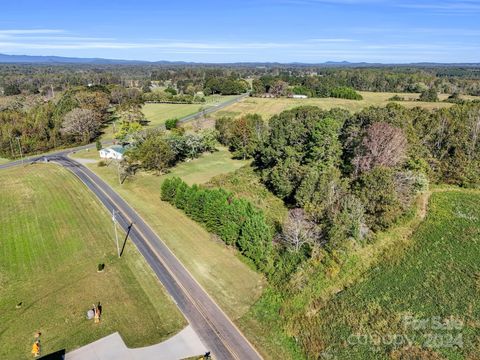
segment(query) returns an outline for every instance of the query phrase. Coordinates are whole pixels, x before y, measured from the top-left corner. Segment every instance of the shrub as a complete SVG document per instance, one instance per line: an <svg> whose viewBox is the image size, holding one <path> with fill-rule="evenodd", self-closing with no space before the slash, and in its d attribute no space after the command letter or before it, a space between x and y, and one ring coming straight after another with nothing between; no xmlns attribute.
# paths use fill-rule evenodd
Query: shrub
<svg viewBox="0 0 480 360"><path fill-rule="evenodd" d="M405 99L397 94L393 96L388 99L390 101L404 101Z"/></svg>
<svg viewBox="0 0 480 360"><path fill-rule="evenodd" d="M431 88L426 90L422 92L419 98L419 101L432 102L436 102L439 100L437 90L433 87Z"/></svg>
<svg viewBox="0 0 480 360"><path fill-rule="evenodd" d="M330 93L330 97L347 99L356 100L362 100L363 98L360 94L356 92L353 88L342 86L343 87L338 87L331 90Z"/></svg>
<svg viewBox="0 0 480 360"><path fill-rule="evenodd" d="M165 126L167 130L171 130L177 127L179 119L175 118L171 119L166 120L165 125Z"/></svg>

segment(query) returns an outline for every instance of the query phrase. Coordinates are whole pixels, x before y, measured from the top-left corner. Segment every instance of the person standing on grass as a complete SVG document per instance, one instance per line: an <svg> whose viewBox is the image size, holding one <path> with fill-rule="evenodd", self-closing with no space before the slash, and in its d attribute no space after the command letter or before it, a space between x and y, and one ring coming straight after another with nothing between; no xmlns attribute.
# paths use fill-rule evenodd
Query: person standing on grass
<svg viewBox="0 0 480 360"><path fill-rule="evenodd" d="M101 312L101 308L100 301L97 306L94 307L95 314L94 317L94 321L95 323L99 323L100 321Z"/></svg>
<svg viewBox="0 0 480 360"><path fill-rule="evenodd" d="M40 355L41 350L40 345L40 337L41 333L39 332L37 332L34 337L34 343L33 343L31 352L34 357L39 357Z"/></svg>

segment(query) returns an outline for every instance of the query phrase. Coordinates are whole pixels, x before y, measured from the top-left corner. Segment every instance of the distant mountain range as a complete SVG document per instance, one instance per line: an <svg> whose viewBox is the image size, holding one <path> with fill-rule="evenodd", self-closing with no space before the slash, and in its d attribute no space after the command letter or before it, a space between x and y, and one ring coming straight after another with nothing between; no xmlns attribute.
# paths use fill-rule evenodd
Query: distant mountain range
<svg viewBox="0 0 480 360"><path fill-rule="evenodd" d="M49 56L16 55L0 54L0 64L49 64L53 65L58 64L70 64L117 65L174 65L215 65L214 63L203 63L176 61L153 61L131 60L96 58L88 58ZM380 66L389 66L393 65L404 66L422 66L426 67L445 66L455 66L480 67L480 63L439 63L429 62L402 64L392 64L376 63L339 61L341 62L330 61L321 63L309 63L293 62L289 63L269 62L248 62L226 63L217 63L216 65L241 66L319 66L342 67L357 67Z"/></svg>

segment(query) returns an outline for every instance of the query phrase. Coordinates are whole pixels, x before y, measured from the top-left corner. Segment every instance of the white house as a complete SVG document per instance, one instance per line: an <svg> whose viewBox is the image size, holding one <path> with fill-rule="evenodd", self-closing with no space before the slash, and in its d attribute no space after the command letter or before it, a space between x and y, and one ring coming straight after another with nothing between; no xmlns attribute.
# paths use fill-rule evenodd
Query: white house
<svg viewBox="0 0 480 360"><path fill-rule="evenodd" d="M126 149L122 146L118 145L114 145L102 149L99 151L100 157L100 158L105 159L109 159L122 160Z"/></svg>
<svg viewBox="0 0 480 360"><path fill-rule="evenodd" d="M309 97L306 95L297 94L293 94L292 97L292 98L297 99L305 99Z"/></svg>

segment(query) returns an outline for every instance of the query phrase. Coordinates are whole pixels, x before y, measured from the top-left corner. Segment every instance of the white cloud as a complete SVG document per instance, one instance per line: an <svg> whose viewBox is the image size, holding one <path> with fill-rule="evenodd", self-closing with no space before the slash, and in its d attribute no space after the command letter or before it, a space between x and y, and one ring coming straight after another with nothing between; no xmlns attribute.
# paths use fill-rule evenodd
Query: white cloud
<svg viewBox="0 0 480 360"><path fill-rule="evenodd" d="M388 57L389 62L410 61L438 61L455 58L453 54L464 53L463 57L480 57L480 46L471 37L463 41L447 37L442 33L434 40L422 38L421 33L436 32L433 28L410 28L400 33L398 28L384 29L372 27L373 28L346 29L359 38L341 37L315 37L293 41L287 40L283 41L197 41L182 39L143 39L139 41L97 37L79 36L63 30L50 29L0 30L0 52L13 53L34 53L71 55L77 51L77 55L92 54L96 56L109 57L114 53L116 58L137 57L131 54L145 54L140 57L163 58L192 54L203 56L225 55L237 60L249 58L253 61L266 59L282 61L287 58L291 61L301 61L307 59L372 61ZM368 40L362 40L362 33L386 32L399 33L398 36L389 36L389 42L379 36L370 36ZM469 31L473 36L478 30L452 29L452 34ZM451 31L445 27L444 32Z"/></svg>
<svg viewBox="0 0 480 360"><path fill-rule="evenodd" d="M0 34L11 35L16 35L37 34L54 34L63 33L64 31L65 30L57 29L0 29Z"/></svg>
<svg viewBox="0 0 480 360"><path fill-rule="evenodd" d="M309 42L320 43L336 43L353 42L357 41L357 40L345 38L316 38L312 39L310 39L306 40Z"/></svg>

